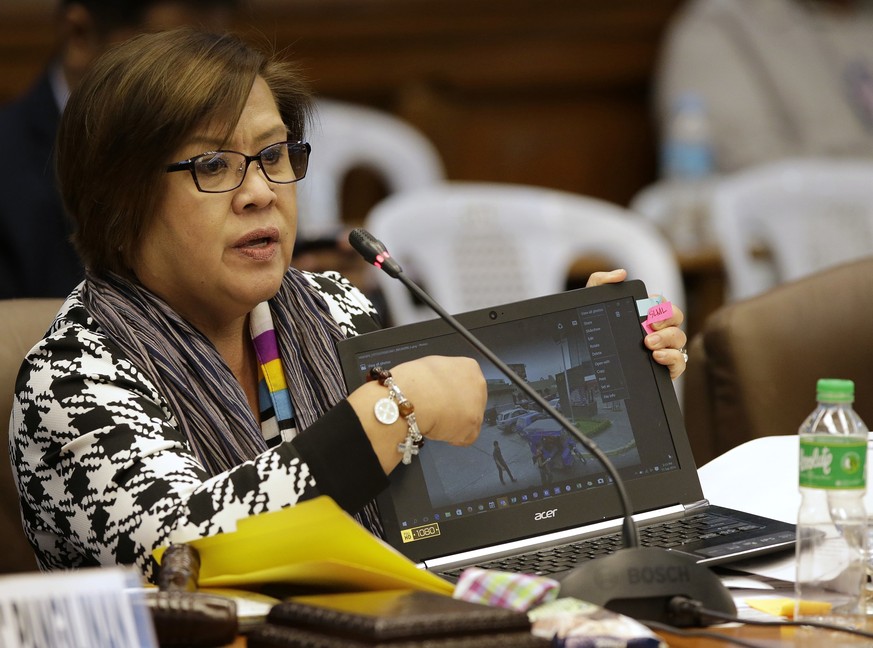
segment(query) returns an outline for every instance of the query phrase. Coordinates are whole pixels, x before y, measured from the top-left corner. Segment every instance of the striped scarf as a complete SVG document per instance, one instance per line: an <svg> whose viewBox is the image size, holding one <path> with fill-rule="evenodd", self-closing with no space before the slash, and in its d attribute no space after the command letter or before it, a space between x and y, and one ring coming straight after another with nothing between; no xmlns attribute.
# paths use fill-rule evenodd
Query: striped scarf
<svg viewBox="0 0 873 648"><path fill-rule="evenodd" d="M261 302L249 313L249 328L251 333L253 346L259 363L258 380L258 396L261 419L260 423L261 431L269 446L273 447L282 441L293 438L297 433L293 404L290 397L280 356L279 347L269 303Z"/></svg>
<svg viewBox="0 0 873 648"><path fill-rule="evenodd" d="M139 284L113 274L101 278L89 273L86 277L83 299L86 307L108 336L152 382L167 400L195 455L211 476L227 471L267 450L267 444L240 385L211 342L158 297ZM344 336L329 314L325 302L297 270L289 269L277 294L269 301L278 340L279 352L295 414L297 429L305 429L344 397L346 393L334 344Z"/></svg>

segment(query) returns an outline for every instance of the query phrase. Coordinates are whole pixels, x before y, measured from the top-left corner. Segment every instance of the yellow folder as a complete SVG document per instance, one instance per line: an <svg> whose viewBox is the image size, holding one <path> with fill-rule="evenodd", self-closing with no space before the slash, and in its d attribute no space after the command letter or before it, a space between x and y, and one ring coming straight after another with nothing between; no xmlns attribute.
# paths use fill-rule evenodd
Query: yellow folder
<svg viewBox="0 0 873 648"><path fill-rule="evenodd" d="M419 567L362 527L329 497L322 496L278 511L251 516L238 521L236 530L194 540L188 543L199 551L201 563L199 583L200 587L243 587L272 583L283 583L327 588L345 592L396 589L417 589L450 595L454 589L451 583ZM159 562L166 546L155 551L155 556Z"/></svg>

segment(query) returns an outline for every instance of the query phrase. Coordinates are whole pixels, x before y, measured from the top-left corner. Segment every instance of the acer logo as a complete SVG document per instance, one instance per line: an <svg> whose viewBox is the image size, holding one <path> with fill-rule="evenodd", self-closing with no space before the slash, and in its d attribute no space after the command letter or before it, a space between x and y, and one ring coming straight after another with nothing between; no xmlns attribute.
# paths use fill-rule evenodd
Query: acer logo
<svg viewBox="0 0 873 648"><path fill-rule="evenodd" d="M546 519L552 518L556 516L557 508L556 508L545 511L537 512L534 516L534 521L540 521Z"/></svg>

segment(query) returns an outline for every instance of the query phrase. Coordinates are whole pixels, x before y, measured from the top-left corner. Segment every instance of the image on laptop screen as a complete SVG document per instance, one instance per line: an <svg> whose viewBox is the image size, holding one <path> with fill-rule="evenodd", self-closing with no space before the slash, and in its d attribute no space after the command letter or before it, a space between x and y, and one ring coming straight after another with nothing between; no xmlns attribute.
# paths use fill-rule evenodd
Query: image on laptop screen
<svg viewBox="0 0 873 648"><path fill-rule="evenodd" d="M413 558L458 551L516 537L529 537L550 530L573 527L621 514L610 476L596 458L448 325L436 320L371 333L339 343L349 389L363 382L367 371L374 366L386 368L426 355L461 355L476 358L487 381L488 397L484 422L478 440L470 447L456 447L436 442L426 443L412 465L399 467L392 473L390 490L379 502L387 539ZM475 335L608 456L626 482L641 481L636 509L663 505L645 484L680 469L682 452L677 452L661 391L666 387L676 402L665 368L655 364L644 347L637 301L646 297L641 281L589 289L582 289L457 316ZM532 509L544 511L535 521Z"/></svg>

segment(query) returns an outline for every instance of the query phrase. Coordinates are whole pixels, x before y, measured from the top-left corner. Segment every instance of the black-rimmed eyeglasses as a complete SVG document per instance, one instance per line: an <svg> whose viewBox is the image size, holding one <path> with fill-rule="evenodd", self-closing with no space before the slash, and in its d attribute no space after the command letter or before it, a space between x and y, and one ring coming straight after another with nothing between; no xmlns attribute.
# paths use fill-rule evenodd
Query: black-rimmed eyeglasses
<svg viewBox="0 0 873 648"><path fill-rule="evenodd" d="M198 190L207 193L219 193L231 191L239 187L243 182L251 162L256 161L267 180L275 183L286 184L293 183L305 177L311 148L309 143L285 141L269 145L253 156L235 151L223 150L204 153L186 160L170 164L165 168L167 172L189 170Z"/></svg>

